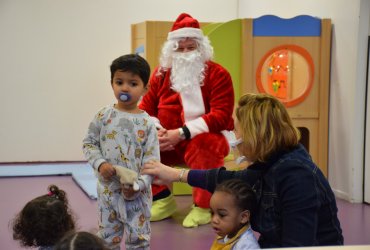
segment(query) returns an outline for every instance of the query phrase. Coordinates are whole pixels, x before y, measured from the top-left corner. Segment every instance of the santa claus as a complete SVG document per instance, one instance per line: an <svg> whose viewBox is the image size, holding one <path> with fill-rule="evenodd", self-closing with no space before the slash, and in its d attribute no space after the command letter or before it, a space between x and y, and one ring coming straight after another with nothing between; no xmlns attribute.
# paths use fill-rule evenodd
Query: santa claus
<svg viewBox="0 0 370 250"><path fill-rule="evenodd" d="M140 104L140 108L146 111L154 120L158 129L162 163L169 165L185 164L192 169L204 169L217 168L223 165L225 156L229 153L229 145L222 131L229 131L233 129L233 121L232 116L234 105L234 94L231 76L226 69L211 60L213 55L213 50L208 38L204 36L198 21L184 12L175 21L161 52L160 65L154 71L150 80L150 88L148 92L143 98ZM193 188L193 205L190 212L183 221L183 227L195 227L199 225L209 223L211 219L209 204L211 194L205 190ZM153 201L151 221L157 221L170 217L176 210L176 203L169 189L165 186L152 185Z"/></svg>

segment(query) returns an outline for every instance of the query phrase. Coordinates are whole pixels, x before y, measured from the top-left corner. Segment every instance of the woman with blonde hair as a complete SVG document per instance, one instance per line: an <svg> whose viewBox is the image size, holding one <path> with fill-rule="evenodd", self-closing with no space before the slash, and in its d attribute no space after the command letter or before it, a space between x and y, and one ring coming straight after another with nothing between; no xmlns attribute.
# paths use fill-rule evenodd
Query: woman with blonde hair
<svg viewBox="0 0 370 250"><path fill-rule="evenodd" d="M157 176L158 182L169 183L176 181L187 182L190 186L199 187L214 193L216 185L225 180L236 178L246 181L255 191L257 198L257 208L251 219L252 229L260 233L258 242L262 248L305 246L344 245L341 227L337 215L337 207L335 197L327 180L306 150L299 142L300 138L300 133L294 126L285 106L276 98L266 94L245 94L240 99L236 108L235 133L237 140L231 144L237 149L244 159L251 163L245 170L237 171L228 171L224 167L208 170L190 170L170 168L158 162L151 162L145 165L143 173Z"/></svg>

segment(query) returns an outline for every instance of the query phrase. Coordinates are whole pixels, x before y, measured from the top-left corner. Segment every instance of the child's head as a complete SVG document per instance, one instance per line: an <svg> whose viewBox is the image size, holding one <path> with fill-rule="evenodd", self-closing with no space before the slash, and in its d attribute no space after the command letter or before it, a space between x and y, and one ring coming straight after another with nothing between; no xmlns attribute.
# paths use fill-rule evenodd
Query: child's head
<svg viewBox="0 0 370 250"><path fill-rule="evenodd" d="M145 94L148 88L148 83L150 75L150 69L149 65L145 59L140 56L136 54L128 54L115 59L112 63L110 67L111 71L111 85L115 96L118 102L117 103L116 108L125 111L134 112L138 111L137 107L137 103L139 102L141 97Z"/></svg>
<svg viewBox="0 0 370 250"><path fill-rule="evenodd" d="M71 230L74 230L75 226L74 220L71 211L69 210L67 197L65 192L54 185L50 185L48 188L48 193L44 195L35 198L27 203L21 211L16 216L12 222L13 230L13 238L20 241L23 246L35 247L44 246L53 246L56 242L62 238L65 233Z"/></svg>
<svg viewBox="0 0 370 250"><path fill-rule="evenodd" d="M68 250L79 249L100 250L106 250L110 249L105 245L105 243L102 239L95 235L91 233L83 231L77 232L72 231L68 233L55 245L53 249L56 250Z"/></svg>
<svg viewBox="0 0 370 250"><path fill-rule="evenodd" d="M233 237L245 225L249 224L251 215L254 211L256 206L256 197L254 192L250 186L246 182L239 179L231 179L218 184L210 200L210 205L212 217L211 222L213 228L218 235L224 237L224 236Z"/></svg>
<svg viewBox="0 0 370 250"><path fill-rule="evenodd" d="M111 75L111 83L113 83L114 75L115 75L117 71L133 73L132 74L139 76L144 85L144 87L146 87L149 81L150 73L150 67L147 61L143 58L137 54L128 54L119 57L115 59L112 63L110 67Z"/></svg>
<svg viewBox="0 0 370 250"><path fill-rule="evenodd" d="M270 156L278 151L282 151L289 150L297 145L300 139L300 134L298 129L294 126L285 106L276 98L267 94L250 94L252 93L243 95L239 100L235 113L237 118L235 122L236 138L242 138L243 143L238 147L239 151L251 161L258 161L265 162Z"/></svg>

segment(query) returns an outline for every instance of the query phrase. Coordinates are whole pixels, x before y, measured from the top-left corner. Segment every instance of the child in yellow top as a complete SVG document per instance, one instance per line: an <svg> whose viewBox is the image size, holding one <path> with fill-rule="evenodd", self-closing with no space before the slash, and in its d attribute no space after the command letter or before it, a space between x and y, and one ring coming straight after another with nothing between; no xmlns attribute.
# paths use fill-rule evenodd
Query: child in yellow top
<svg viewBox="0 0 370 250"><path fill-rule="evenodd" d="M211 225L218 236L214 241L211 247L211 250L231 250L260 249L259 245L250 226L250 222L251 214L256 206L256 197L254 192L246 182L239 179L232 179L223 182L217 186L211 198L210 202L211 214L212 214Z"/></svg>

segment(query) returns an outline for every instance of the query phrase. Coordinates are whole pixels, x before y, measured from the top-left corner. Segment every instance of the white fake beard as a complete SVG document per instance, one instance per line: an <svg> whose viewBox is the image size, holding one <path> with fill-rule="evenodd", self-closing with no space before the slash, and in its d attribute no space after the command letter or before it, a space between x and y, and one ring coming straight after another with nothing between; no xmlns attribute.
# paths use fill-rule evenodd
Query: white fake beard
<svg viewBox="0 0 370 250"><path fill-rule="evenodd" d="M175 91L179 93L184 92L191 91L194 86L199 86L203 85L205 64L200 52L196 51L189 52L174 52L172 60L171 74L170 79L172 84L171 88Z"/></svg>

